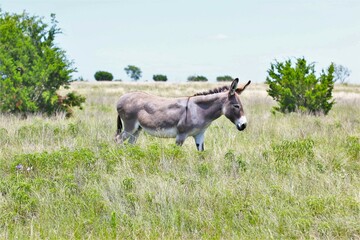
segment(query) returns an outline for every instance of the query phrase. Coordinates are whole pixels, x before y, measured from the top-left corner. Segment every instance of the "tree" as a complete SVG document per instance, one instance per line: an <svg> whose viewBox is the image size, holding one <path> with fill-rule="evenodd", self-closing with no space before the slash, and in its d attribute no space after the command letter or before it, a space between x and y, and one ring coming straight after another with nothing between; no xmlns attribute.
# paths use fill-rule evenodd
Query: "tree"
<svg viewBox="0 0 360 240"><path fill-rule="evenodd" d="M125 68L124 69L125 71L128 76L135 81L139 80L142 76L142 74L141 76L142 72L141 69L133 65L129 65Z"/></svg>
<svg viewBox="0 0 360 240"><path fill-rule="evenodd" d="M110 72L102 71L97 71L94 75L95 79L98 81L111 81L113 80L113 76Z"/></svg>
<svg viewBox="0 0 360 240"><path fill-rule="evenodd" d="M317 115L322 113L327 114L333 106L334 102L332 99L332 92L334 85L333 79L334 77L334 64L331 64L325 73L324 69L318 79L315 75L315 63L308 64L304 58L298 58L294 67L290 59L282 63L277 61L271 64L266 81L269 86L268 93L273 99L277 101L279 105L273 109L285 113L297 111L311 113Z"/></svg>
<svg viewBox="0 0 360 240"><path fill-rule="evenodd" d="M54 43L55 36L61 33L61 29L57 27L57 22L54 14L51 15L51 24L49 25L43 22L43 18L36 16L31 16L25 12L21 14L14 14L4 13L0 11L0 111L12 113L25 113L40 112L52 114L58 111L66 111L70 116L72 107L81 105L85 98L74 93L70 93L66 96L61 96L56 92L61 86L68 88L71 81L71 74L77 70L73 67L73 63L67 59L65 52Z"/></svg>
<svg viewBox="0 0 360 240"><path fill-rule="evenodd" d="M344 84L346 79L350 76L351 72L348 68L342 65L334 64L334 69L335 67L334 74L334 82L340 81L339 82L342 84Z"/></svg>
<svg viewBox="0 0 360 240"><path fill-rule="evenodd" d="M233 78L231 76L227 75L223 76L219 76L215 79L219 82L228 81L233 81Z"/></svg>
<svg viewBox="0 0 360 240"><path fill-rule="evenodd" d="M190 76L186 79L190 82L204 81L208 81L208 80L205 76Z"/></svg>
<svg viewBox="0 0 360 240"><path fill-rule="evenodd" d="M167 81L167 76L166 75L156 74L158 75L153 75L153 80L156 81L163 81L163 82Z"/></svg>

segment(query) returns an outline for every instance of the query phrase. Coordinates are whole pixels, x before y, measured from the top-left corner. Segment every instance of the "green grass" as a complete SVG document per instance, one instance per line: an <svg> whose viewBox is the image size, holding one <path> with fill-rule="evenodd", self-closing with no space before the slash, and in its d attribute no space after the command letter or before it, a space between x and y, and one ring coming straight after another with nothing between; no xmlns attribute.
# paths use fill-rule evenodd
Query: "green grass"
<svg viewBox="0 0 360 240"><path fill-rule="evenodd" d="M327 116L318 117L298 114L271 114L271 108L275 103L267 96L263 85L250 85L241 98L250 124L244 132L237 131L235 126L223 117L214 122L205 134L205 152L197 152L193 139L189 138L182 147L174 146L175 139L158 139L142 133L136 145L116 145L113 141L116 128L116 117L115 104L121 94L133 90L151 91L164 96L182 96L216 87L207 83L176 84L76 83L71 87L88 97L84 111L75 111L75 118L65 119L63 113L49 119L34 115L23 121L16 116L0 115L0 239L76 239L80 238L103 239L298 239L360 239L360 101L359 86L339 86L334 93L337 103Z"/></svg>

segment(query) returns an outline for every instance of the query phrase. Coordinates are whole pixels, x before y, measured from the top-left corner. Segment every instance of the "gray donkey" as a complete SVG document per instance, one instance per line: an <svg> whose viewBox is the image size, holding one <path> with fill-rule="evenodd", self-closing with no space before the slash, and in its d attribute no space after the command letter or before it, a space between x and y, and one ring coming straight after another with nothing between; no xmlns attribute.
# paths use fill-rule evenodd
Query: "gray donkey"
<svg viewBox="0 0 360 240"><path fill-rule="evenodd" d="M211 123L213 121L223 115L236 125L237 128L240 132L246 128L247 122L242 105L240 101L239 94L252 82L250 81L242 87L238 88L237 87L239 81L237 77L232 83L230 87L226 86L205 92L196 94L189 97L169 98L161 97L142 92L133 92L124 94L119 100L117 104L118 117L117 120L117 132L115 138L116 143L122 143L128 139L129 143L135 143L141 129L153 136L169 138L176 138L176 144L182 145L185 140L188 136L194 137L197 148L200 152L204 150L204 133ZM124 123L124 131L121 130Z"/></svg>

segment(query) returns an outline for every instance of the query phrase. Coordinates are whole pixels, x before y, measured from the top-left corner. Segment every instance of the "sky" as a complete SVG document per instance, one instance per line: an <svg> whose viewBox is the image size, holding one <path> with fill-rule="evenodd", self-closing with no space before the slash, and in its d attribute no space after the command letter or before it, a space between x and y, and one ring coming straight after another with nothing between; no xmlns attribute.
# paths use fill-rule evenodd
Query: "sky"
<svg viewBox="0 0 360 240"><path fill-rule="evenodd" d="M347 67L352 72L346 82L360 84L360 0L203 0L58 0L0 0L0 7L3 12L18 13L25 11L31 14L44 17L45 22L50 23L50 14L55 13L63 33L57 36L55 40L58 46L66 51L68 59L73 61L77 71L72 77L93 81L95 72L100 70L111 72L116 80L131 81L124 70L127 65L135 65L142 70L142 81L152 81L153 74L162 74L167 76L169 82L185 82L190 75L201 75L207 77L211 83L219 76L229 75L243 82L250 80L261 83L265 81L271 63L303 57L310 63L314 62L318 74L332 63Z"/></svg>

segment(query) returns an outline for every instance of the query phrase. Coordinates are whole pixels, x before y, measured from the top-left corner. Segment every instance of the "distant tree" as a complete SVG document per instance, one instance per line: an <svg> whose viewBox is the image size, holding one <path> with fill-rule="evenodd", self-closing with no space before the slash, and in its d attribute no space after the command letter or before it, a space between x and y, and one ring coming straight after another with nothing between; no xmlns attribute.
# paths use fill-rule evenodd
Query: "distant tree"
<svg viewBox="0 0 360 240"><path fill-rule="evenodd" d="M142 74L141 76L142 72L141 69L133 65L129 65L125 68L124 69L125 71L128 76L135 81L139 80L142 76Z"/></svg>
<svg viewBox="0 0 360 240"><path fill-rule="evenodd" d="M315 114L316 115L321 113L326 114L330 111L334 103L332 96L332 92L334 85L333 79L334 77L334 64L331 64L325 73L324 69L319 77L315 77L315 67L314 63L308 64L304 58L298 58L294 67L290 59L284 62L276 62L271 64L266 81L269 86L268 93L273 99L277 101L279 105L273 109L285 113L297 111Z"/></svg>
<svg viewBox="0 0 360 240"><path fill-rule="evenodd" d="M85 81L83 77L81 76L80 76L76 79L75 80L75 81L84 82Z"/></svg>
<svg viewBox="0 0 360 240"><path fill-rule="evenodd" d="M81 103L85 102L85 98L72 92L63 97L57 93L60 87L69 88L72 75L76 70L73 66L73 62L69 61L66 56L65 51L61 49L55 41L55 37L62 32L57 25L57 21L54 14L51 14L51 24L45 23L41 17L35 16L31 16L25 12L21 14L11 14L0 11L0 112L19 113L24 114L38 112L52 114L59 111L63 111L67 112L67 116L71 116L71 108L77 106L81 107Z"/></svg>
<svg viewBox="0 0 360 240"><path fill-rule="evenodd" d="M223 76L219 76L215 79L219 82L228 81L233 81L233 78L231 76L227 75Z"/></svg>
<svg viewBox="0 0 360 240"><path fill-rule="evenodd" d="M208 81L208 79L204 76L196 76L192 75L194 76L190 76L186 79L190 82L194 82L203 81Z"/></svg>
<svg viewBox="0 0 360 240"><path fill-rule="evenodd" d="M153 80L156 81L163 81L163 82L167 81L167 76L166 75L156 74L158 75L153 75Z"/></svg>
<svg viewBox="0 0 360 240"><path fill-rule="evenodd" d="M334 64L334 69L335 67L334 74L334 82L340 81L339 82L342 84L344 84L347 78L350 76L351 72L348 68L342 65L340 65Z"/></svg>
<svg viewBox="0 0 360 240"><path fill-rule="evenodd" d="M110 72L104 71L97 71L94 75L94 76L97 81L111 81L113 80L113 76Z"/></svg>

